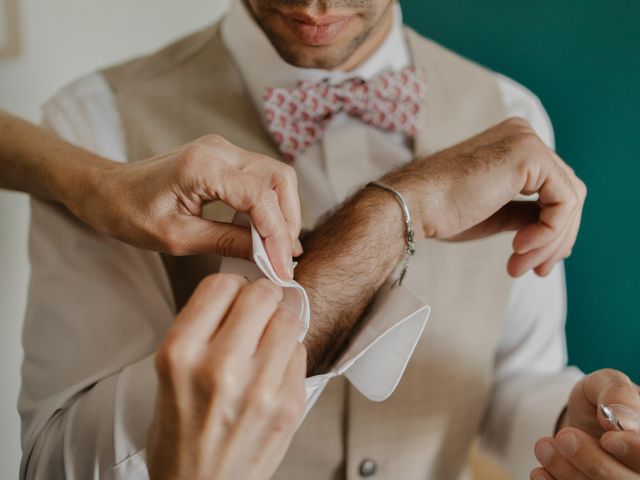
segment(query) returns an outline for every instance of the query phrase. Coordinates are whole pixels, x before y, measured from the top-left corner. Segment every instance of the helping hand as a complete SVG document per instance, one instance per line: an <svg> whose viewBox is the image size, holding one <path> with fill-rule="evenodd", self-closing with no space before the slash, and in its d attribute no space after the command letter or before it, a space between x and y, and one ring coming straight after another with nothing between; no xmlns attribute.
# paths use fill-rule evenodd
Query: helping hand
<svg viewBox="0 0 640 480"><path fill-rule="evenodd" d="M518 230L513 242L514 252L507 265L510 275L518 276L533 268L538 275L547 275L555 263L569 255L576 239L587 189L573 172L534 132L525 120L514 118L506 121L460 144L426 158L417 160L381 179L406 195L414 218L418 221L426 237L451 240L467 240L489 236L504 231ZM538 202L513 202L514 197L520 194L539 194Z"/></svg>
<svg viewBox="0 0 640 480"><path fill-rule="evenodd" d="M264 238L267 252L278 274L283 278L292 278L292 256L299 256L303 252L298 237L301 226L301 218L296 175L293 168L269 157L244 150L215 135L208 135L160 156L128 164L110 164L109 168L100 168L78 188L87 192L83 195L73 195L68 207L81 219L99 231L138 247L166 252L175 255L210 253L247 258L251 255L251 238L249 229L234 225L209 221L201 218L203 207L207 202L219 200L250 216L260 235Z"/></svg>
<svg viewBox="0 0 640 480"><path fill-rule="evenodd" d="M205 479L232 479L265 480L271 477L284 455L301 418L305 400L304 382L306 370L306 350L297 340L301 328L296 317L281 303L282 289L264 278L250 285L244 278L234 275L214 275L204 279L171 327L156 356L156 367L159 378L156 406L148 440L147 461L152 480Z"/></svg>
<svg viewBox="0 0 640 480"><path fill-rule="evenodd" d="M613 370L601 370L586 377L574 387L564 416L560 424L561 428L555 437L539 439L535 447L535 453L543 468L535 469L531 474L531 480L561 480L570 479L609 480L614 479L627 480L640 480L640 388L621 372ZM616 416L624 431L619 431L603 414L602 405L609 407Z"/></svg>

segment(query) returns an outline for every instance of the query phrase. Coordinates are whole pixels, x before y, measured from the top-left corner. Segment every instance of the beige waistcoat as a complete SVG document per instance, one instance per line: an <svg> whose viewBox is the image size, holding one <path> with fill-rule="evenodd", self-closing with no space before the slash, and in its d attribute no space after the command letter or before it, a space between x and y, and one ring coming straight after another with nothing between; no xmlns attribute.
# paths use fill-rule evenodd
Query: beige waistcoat
<svg viewBox="0 0 640 480"><path fill-rule="evenodd" d="M423 479L445 480L459 478L465 467L469 447L481 424L492 382L495 349L500 333L511 282L504 271L510 248L510 238L504 236L457 245L421 239L405 283L432 307L432 314L422 338L397 390L385 403L370 402L341 378L332 381L297 433L275 479L358 479L362 460L371 459L377 463L377 472L372 478L412 480ZM185 38L153 55L106 70L104 74L113 90L126 135L129 161L150 157L209 133L217 133L243 148L276 157L280 156L265 130L239 73L221 41L217 25ZM494 74L448 51L407 29L406 33L414 63L426 69L429 91L421 131L415 142L415 155L430 154L463 140L504 119L504 110ZM179 258L163 257L178 308L184 302L203 275L216 271L220 260L210 255ZM233 212L216 203L206 215L228 221ZM316 220L304 215L307 227Z"/></svg>

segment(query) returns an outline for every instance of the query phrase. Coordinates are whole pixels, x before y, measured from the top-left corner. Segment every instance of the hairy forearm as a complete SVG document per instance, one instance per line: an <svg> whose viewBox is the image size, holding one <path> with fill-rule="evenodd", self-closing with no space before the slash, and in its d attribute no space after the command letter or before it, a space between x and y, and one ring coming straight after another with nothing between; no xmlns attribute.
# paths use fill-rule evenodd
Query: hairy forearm
<svg viewBox="0 0 640 480"><path fill-rule="evenodd" d="M71 198L80 199L85 195L90 194L92 174L99 170L112 167L115 163L87 152L64 141L30 123L0 111L0 187L25 192L45 199L67 204Z"/></svg>
<svg viewBox="0 0 640 480"><path fill-rule="evenodd" d="M366 188L350 199L317 227L304 243L305 252L296 269L296 278L307 290L311 306L311 323L305 342L308 353L308 374L322 373L328 370L344 347L357 322L376 293L402 257L405 246L405 232L400 207L390 193L375 188Z"/></svg>

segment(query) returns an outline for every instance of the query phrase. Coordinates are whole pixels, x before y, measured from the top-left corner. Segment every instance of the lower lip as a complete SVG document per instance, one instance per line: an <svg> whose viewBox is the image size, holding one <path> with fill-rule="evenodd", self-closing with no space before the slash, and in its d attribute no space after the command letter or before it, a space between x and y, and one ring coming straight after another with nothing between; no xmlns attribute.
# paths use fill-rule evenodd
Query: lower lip
<svg viewBox="0 0 640 480"><path fill-rule="evenodd" d="M320 25L316 25L302 22L283 15L284 21L295 36L304 43L309 45L316 46L328 45L334 42L339 35L343 32L350 22L352 17L348 17L334 22Z"/></svg>

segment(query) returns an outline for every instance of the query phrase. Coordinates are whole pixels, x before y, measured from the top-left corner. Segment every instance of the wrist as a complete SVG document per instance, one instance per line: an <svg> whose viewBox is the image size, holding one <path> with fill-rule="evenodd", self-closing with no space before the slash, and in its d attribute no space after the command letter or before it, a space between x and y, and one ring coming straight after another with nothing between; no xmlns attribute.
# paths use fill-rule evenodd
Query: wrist
<svg viewBox="0 0 640 480"><path fill-rule="evenodd" d="M89 215L96 208L96 201L108 187L111 180L111 175L120 165L104 158L92 155L91 157L75 157L69 165L69 169L63 172L60 181L55 183L58 189L56 193L59 202L65 205L68 210L93 227L101 229L90 220L96 215Z"/></svg>
<svg viewBox="0 0 640 480"><path fill-rule="evenodd" d="M437 205L438 202L433 199L427 199L426 197L434 197L435 190L426 184L425 180L411 173L403 170L389 174L380 180L391 186L399 192L403 197L408 207L414 230L417 238L421 236L429 238L435 236L434 228L435 222L430 220L431 212L424 210L430 205Z"/></svg>

